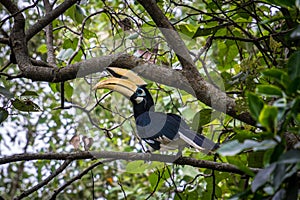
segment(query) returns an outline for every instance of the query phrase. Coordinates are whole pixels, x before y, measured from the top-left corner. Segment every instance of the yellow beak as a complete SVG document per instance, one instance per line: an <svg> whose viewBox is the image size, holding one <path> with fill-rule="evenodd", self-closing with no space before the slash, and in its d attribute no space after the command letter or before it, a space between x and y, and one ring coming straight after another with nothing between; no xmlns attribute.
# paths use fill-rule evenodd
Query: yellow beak
<svg viewBox="0 0 300 200"><path fill-rule="evenodd" d="M101 89L109 89L120 93L129 99L136 91L138 87L137 85L132 82L128 80L119 78L112 77L107 79L106 79L97 83L93 88L94 90Z"/></svg>
<svg viewBox="0 0 300 200"><path fill-rule="evenodd" d="M145 81L132 71L125 69L113 67L108 67L107 70L111 75L115 77L129 80L136 85L139 86L147 85L147 83Z"/></svg>

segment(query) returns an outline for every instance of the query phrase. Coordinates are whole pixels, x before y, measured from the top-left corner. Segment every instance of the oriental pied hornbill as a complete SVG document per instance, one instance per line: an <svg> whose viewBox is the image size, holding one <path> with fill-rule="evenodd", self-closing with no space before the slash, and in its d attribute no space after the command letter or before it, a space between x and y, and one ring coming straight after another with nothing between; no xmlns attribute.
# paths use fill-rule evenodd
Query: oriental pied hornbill
<svg viewBox="0 0 300 200"><path fill-rule="evenodd" d="M181 154L182 148L191 146L196 149L207 153L218 148L219 145L202 135L200 135L190 129L186 122L178 115L170 113L154 112L154 102L150 93L146 87L147 83L133 72L125 69L110 67L106 70L113 76L105 80L101 81L94 86L94 89L104 89L104 88L119 92L129 99L133 105L134 114L138 136L148 144L155 150L168 150L177 149L179 150L178 154Z"/></svg>

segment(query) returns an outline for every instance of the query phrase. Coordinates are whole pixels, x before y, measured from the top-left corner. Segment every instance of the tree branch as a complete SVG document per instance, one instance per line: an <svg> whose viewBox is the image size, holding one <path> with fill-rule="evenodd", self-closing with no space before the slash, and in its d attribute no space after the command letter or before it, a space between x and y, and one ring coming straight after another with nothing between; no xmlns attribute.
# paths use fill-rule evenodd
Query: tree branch
<svg viewBox="0 0 300 200"><path fill-rule="evenodd" d="M94 58L64 67L65 68L48 68L41 66L32 65L27 48L24 30L25 24L25 19L21 13L14 16L14 25L10 36L12 48L17 63L22 73L22 77L28 78L34 81L61 82L73 79L104 70L108 66L127 67L131 69L142 68L143 74L147 71L150 72L146 68L153 66L151 72L144 76L151 80L182 89L197 97L197 99L209 106L217 110L227 114L248 124L255 126L256 122L251 117L248 113L237 114L235 100L227 96L225 92L221 91L212 85L208 83L200 76L198 71L195 67L183 42L178 34L172 27L170 23L153 1L150 4L143 0L141 2L151 8L149 12L159 27L165 27L162 30L167 39L168 43L173 45L172 47L175 51L183 66L182 76L181 76L173 70L169 70L149 64L142 60L129 55L113 55ZM66 9L66 6L60 6L47 14L51 15L40 24L46 25L50 23L54 16L58 16L58 10ZM16 5L4 4L10 12L15 13L19 11ZM68 0L69 3L74 1Z"/></svg>
<svg viewBox="0 0 300 200"><path fill-rule="evenodd" d="M31 39L33 36L39 32L49 24L55 19L62 14L69 8L77 2L79 0L65 0L55 9L47 13L46 14L43 18L39 19L37 23L36 23L27 30L29 31L26 31L26 39L27 41Z"/></svg>
<svg viewBox="0 0 300 200"><path fill-rule="evenodd" d="M182 66L182 73L187 79L189 83L195 92L196 96L200 101L213 108L224 113L227 113L235 118L239 119L243 119L247 118L249 124L255 125L255 122L248 113L243 113L241 114L237 113L236 105L235 100L227 96L226 93L220 90L213 85L205 81L196 68L187 48L176 30L170 22L157 5L155 0L137 0L145 9L159 28L169 44L176 54Z"/></svg>
<svg viewBox="0 0 300 200"><path fill-rule="evenodd" d="M70 153L44 153L42 154L38 153L34 153L16 154L11 156L7 156L0 158L0 165L6 164L8 163L21 161L40 160L69 160L92 159L100 159L109 158L114 159L131 161L136 160L153 161L157 161L167 163L172 163L182 165L187 165L200 168L205 168L219 171L224 172L228 172L242 175L246 174L233 165L229 164L203 160L199 160L189 157L181 157L176 160L177 156L156 154L142 153L117 152L106 151L92 152L84 151L86 152ZM261 169L255 168L251 168L249 169L255 173L256 173Z"/></svg>
<svg viewBox="0 0 300 200"><path fill-rule="evenodd" d="M54 39L53 34L53 29L52 20L46 27L45 29L46 37L47 53L47 62L51 65L55 66L56 64L56 60L54 47L53 43ZM43 0L46 12L46 14L50 14L53 8L53 7L49 1L50 0Z"/></svg>

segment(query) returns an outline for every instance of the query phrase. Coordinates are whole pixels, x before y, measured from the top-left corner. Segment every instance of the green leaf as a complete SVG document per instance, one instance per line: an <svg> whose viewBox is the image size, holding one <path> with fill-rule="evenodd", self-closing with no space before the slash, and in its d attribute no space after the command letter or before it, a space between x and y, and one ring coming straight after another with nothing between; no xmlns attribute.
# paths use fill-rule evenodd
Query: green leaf
<svg viewBox="0 0 300 200"><path fill-rule="evenodd" d="M68 9L65 14L70 17L73 21L79 24L81 24L85 17L85 12L80 6L76 4L76 5L73 6Z"/></svg>
<svg viewBox="0 0 300 200"><path fill-rule="evenodd" d="M256 91L257 93L273 97L281 97L283 96L282 91L279 87L272 85L258 85L256 89Z"/></svg>
<svg viewBox="0 0 300 200"><path fill-rule="evenodd" d="M300 83L300 77L297 77L291 81L288 86L287 92L288 94L292 94L297 93L298 90L300 90L300 86L299 81Z"/></svg>
<svg viewBox="0 0 300 200"><path fill-rule="evenodd" d="M37 51L43 54L47 53L48 52L47 45L45 44L41 44L37 49Z"/></svg>
<svg viewBox="0 0 300 200"><path fill-rule="evenodd" d="M274 130L276 125L277 119L278 109L275 107L267 105L265 105L261 112L259 116L259 120L260 124L266 128L267 128L267 130L271 132L272 131Z"/></svg>
<svg viewBox="0 0 300 200"><path fill-rule="evenodd" d="M126 167L126 172L131 173L144 173L148 167L148 164L141 160L137 160L139 161L133 161L128 163Z"/></svg>
<svg viewBox="0 0 300 200"><path fill-rule="evenodd" d="M247 161L248 161L248 165L249 167L258 168L262 168L263 166L263 160L265 153L265 151L260 151L254 152L254 151L252 152L248 152Z"/></svg>
<svg viewBox="0 0 300 200"><path fill-rule="evenodd" d="M229 163L234 165L247 174L251 176L255 176L254 172L253 172L244 164L246 163L242 161L238 158L240 157L234 156L230 156L226 157L226 158Z"/></svg>
<svg viewBox="0 0 300 200"><path fill-rule="evenodd" d="M16 99L12 101L12 105L15 106L13 107L20 111L29 112L37 112L41 111L41 110L37 104L36 104L30 100L22 100Z"/></svg>
<svg viewBox="0 0 300 200"><path fill-rule="evenodd" d="M55 93L59 91L58 88L58 83L49 83L49 85L52 91Z"/></svg>
<svg viewBox="0 0 300 200"><path fill-rule="evenodd" d="M293 53L290 57L287 64L288 70L288 74L291 80L293 80L297 78L298 77L300 77L300 51L297 51Z"/></svg>
<svg viewBox="0 0 300 200"><path fill-rule="evenodd" d="M7 89L1 86L0 87L0 94L1 94L6 97L9 98L13 98L14 96L14 94L13 94Z"/></svg>
<svg viewBox="0 0 300 200"><path fill-rule="evenodd" d="M38 96L38 94L34 91L27 91L23 92L20 96Z"/></svg>
<svg viewBox="0 0 300 200"><path fill-rule="evenodd" d="M285 176L285 165L283 164L277 164L274 171L274 178L272 182L273 182L274 188L276 190L277 190L283 181Z"/></svg>
<svg viewBox="0 0 300 200"><path fill-rule="evenodd" d="M161 183L160 185L161 180L157 173L151 173L148 177L148 179L150 183L151 189L153 190L156 186L157 191L161 186Z"/></svg>
<svg viewBox="0 0 300 200"><path fill-rule="evenodd" d="M269 181L270 179L270 177L274 170L276 166L276 164L272 164L266 168L259 171L255 177L251 185L251 189L253 193L254 192Z"/></svg>
<svg viewBox="0 0 300 200"><path fill-rule="evenodd" d="M196 32L193 36L192 38L194 38L202 36L206 36L210 35L214 33L220 29L224 28L230 25L227 23L225 24L223 24L221 25L208 28L205 28L199 27Z"/></svg>
<svg viewBox="0 0 300 200"><path fill-rule="evenodd" d="M183 165L182 172L185 176L188 176L192 178L196 175L194 174L198 174L199 172L200 171L196 168L191 166L185 165L184 167Z"/></svg>
<svg viewBox="0 0 300 200"><path fill-rule="evenodd" d="M64 85L65 92L65 96L67 100L71 100L71 98L73 94L73 88L69 82L65 82Z"/></svg>
<svg viewBox="0 0 300 200"><path fill-rule="evenodd" d="M201 110L195 114L194 118L193 119L192 126L194 130L198 130L198 127L202 127L202 126L207 124L211 122L212 120L212 109L203 109Z"/></svg>
<svg viewBox="0 0 300 200"><path fill-rule="evenodd" d="M97 38L97 34L96 33L89 30L87 29L85 29L83 30L84 36L86 39Z"/></svg>
<svg viewBox="0 0 300 200"><path fill-rule="evenodd" d="M178 25L178 28L181 33L187 36L192 38L195 34L196 28L198 28L194 26L196 25L188 24L182 24Z"/></svg>
<svg viewBox="0 0 300 200"><path fill-rule="evenodd" d="M74 16L77 23L80 24L82 23L85 17L85 11L77 4L75 4L75 11Z"/></svg>
<svg viewBox="0 0 300 200"><path fill-rule="evenodd" d="M0 124L5 120L7 119L8 115L7 109L6 111L5 109L0 107Z"/></svg>
<svg viewBox="0 0 300 200"><path fill-rule="evenodd" d="M258 120L260 113L263 108L264 104L263 100L253 93L249 92L248 94L247 92L247 99L250 112L252 116L255 120Z"/></svg>
<svg viewBox="0 0 300 200"><path fill-rule="evenodd" d="M165 169L160 169L162 170L158 170L155 172L150 174L148 179L150 183L152 190L156 187L156 190L159 190L162 185L164 184L165 180L167 180L170 176L169 171Z"/></svg>
<svg viewBox="0 0 300 200"><path fill-rule="evenodd" d="M264 76L269 78L275 81L280 84L286 88L289 82L290 82L288 74L284 71L279 69L268 69L262 72L262 73Z"/></svg>
<svg viewBox="0 0 300 200"><path fill-rule="evenodd" d="M139 34L137 33L133 33L129 35L126 39L128 39L133 40L138 38Z"/></svg>
<svg viewBox="0 0 300 200"><path fill-rule="evenodd" d="M281 163L287 164L300 163L300 151L298 150L291 150L285 153L286 154L281 155L278 162Z"/></svg>
<svg viewBox="0 0 300 200"><path fill-rule="evenodd" d="M266 2L279 6L283 7L292 8L294 5L295 7L295 0L263 0Z"/></svg>
<svg viewBox="0 0 300 200"><path fill-rule="evenodd" d="M261 142L259 142L252 140L246 139L243 143L239 143L238 140L234 140L226 143L221 146L217 151L217 152L223 156L232 156L236 155L242 151L251 149L255 151L267 150L276 146L276 142L272 140L265 140Z"/></svg>
<svg viewBox="0 0 300 200"><path fill-rule="evenodd" d="M69 48L67 49L62 49L57 56L58 59L64 61L65 61L70 58L74 51L73 49Z"/></svg>

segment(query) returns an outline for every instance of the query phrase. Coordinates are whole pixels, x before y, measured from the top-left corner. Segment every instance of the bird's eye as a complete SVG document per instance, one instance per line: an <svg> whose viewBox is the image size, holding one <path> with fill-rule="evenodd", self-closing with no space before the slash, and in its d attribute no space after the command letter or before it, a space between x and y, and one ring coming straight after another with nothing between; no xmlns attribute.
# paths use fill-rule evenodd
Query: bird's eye
<svg viewBox="0 0 300 200"><path fill-rule="evenodd" d="M138 88L136 92L137 96L145 96L146 94L144 90L140 88Z"/></svg>

